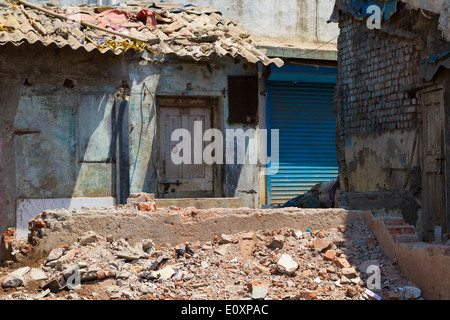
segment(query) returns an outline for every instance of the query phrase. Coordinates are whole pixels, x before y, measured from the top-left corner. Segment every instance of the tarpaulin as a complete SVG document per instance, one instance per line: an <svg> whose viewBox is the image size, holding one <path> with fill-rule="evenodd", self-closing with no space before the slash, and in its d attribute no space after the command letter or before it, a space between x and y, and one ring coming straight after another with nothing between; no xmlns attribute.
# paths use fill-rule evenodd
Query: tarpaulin
<svg viewBox="0 0 450 320"><path fill-rule="evenodd" d="M332 15L329 20L329 22L338 22L339 16L339 11L352 14L355 17L361 19L372 15L372 12L367 10L370 6L375 5L381 9L382 19L388 20L397 10L397 1L390 1L386 2L382 1L375 1L353 0L336 0L334 8Z"/></svg>
<svg viewBox="0 0 450 320"><path fill-rule="evenodd" d="M434 55L429 56L426 60L421 61L421 65L419 71L419 76L427 81L431 81L435 76L439 70L444 69L450 69L450 50L442 53Z"/></svg>

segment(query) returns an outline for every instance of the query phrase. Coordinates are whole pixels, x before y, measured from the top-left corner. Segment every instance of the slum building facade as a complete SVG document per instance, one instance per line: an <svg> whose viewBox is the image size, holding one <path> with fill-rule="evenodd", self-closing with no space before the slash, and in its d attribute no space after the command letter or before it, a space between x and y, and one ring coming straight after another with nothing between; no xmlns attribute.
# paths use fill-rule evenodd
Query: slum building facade
<svg viewBox="0 0 450 320"><path fill-rule="evenodd" d="M334 0L305 0L301 1L291 0L278 1L274 0L257 1L235 0L192 0L193 4L210 4L240 21L256 41L256 46L268 56L281 58L285 62L281 68L271 65L269 72L259 79L260 104L259 115L259 127L271 130L279 130L279 160L272 159L270 168L278 169L271 174L261 177L261 188L254 190L259 194L260 204L269 206L290 205L292 199L304 194L319 183L336 180L338 173L338 165L336 156L335 135L336 123L333 108L334 92L337 70L337 40L339 30L336 24L326 24L334 8ZM325 205L322 201L315 201L307 205L318 207Z"/></svg>
<svg viewBox="0 0 450 320"><path fill-rule="evenodd" d="M91 6L64 8L2 1L0 5L0 66L2 94L0 109L0 228L17 227L17 236L24 237L28 234L28 221L44 209L107 206L125 203L129 193L145 192L152 193L159 198L235 197L237 190L246 191L241 197L241 206L258 207L258 198L252 190L258 190L260 165L252 164L207 164L174 166L169 159L177 142L171 141L171 131L180 128L192 129L195 121L202 121L203 129L216 128L223 132L227 129L258 130L258 73L271 64L282 66L281 59L270 59L254 47L250 35L238 26L235 20L225 18L215 9L207 6L195 7L158 3L142 7L135 3L111 8Z"/></svg>
<svg viewBox="0 0 450 320"><path fill-rule="evenodd" d="M335 97L335 111L337 119L337 129L336 140L341 192L338 197L339 206L356 209L368 209L380 215L393 214L403 216L406 222L415 226L421 237L427 241L434 240L449 232L450 196L449 192L450 94L450 19L448 2L388 1L382 2L337 0L331 21L339 23L340 33L338 41L338 73ZM380 9L381 24L374 28L374 12L366 9L375 3Z"/></svg>

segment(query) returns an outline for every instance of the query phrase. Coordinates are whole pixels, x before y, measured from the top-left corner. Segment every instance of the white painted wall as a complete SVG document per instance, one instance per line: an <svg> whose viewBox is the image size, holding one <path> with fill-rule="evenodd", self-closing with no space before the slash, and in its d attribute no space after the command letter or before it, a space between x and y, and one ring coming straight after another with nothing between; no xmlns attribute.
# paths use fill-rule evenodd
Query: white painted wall
<svg viewBox="0 0 450 320"><path fill-rule="evenodd" d="M235 19L254 36L283 39L290 39L291 41L306 42L327 42L335 37L340 33L337 24L333 23L327 23L332 13L335 0L222 0L190 0L190 3L198 5L209 5L214 7L221 11L224 16L231 17ZM337 38L332 42L337 44Z"/></svg>
<svg viewBox="0 0 450 320"><path fill-rule="evenodd" d="M57 209L70 209L86 207L88 208L97 207L110 207L116 205L116 199L111 197L99 198L70 198L48 199L18 199L17 202L17 221L16 219L17 238L26 238L28 235L28 224L30 220L34 218L39 214L46 210Z"/></svg>

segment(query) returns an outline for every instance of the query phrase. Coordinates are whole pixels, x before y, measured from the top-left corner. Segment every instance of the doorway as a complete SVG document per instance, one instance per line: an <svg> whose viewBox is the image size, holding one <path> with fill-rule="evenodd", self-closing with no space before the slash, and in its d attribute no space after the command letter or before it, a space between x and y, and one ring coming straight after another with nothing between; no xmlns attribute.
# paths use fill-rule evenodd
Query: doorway
<svg viewBox="0 0 450 320"><path fill-rule="evenodd" d="M419 94L421 104L422 122L421 147L422 171L422 201L423 231L424 241L435 241L435 230L441 228L441 234L446 233L447 229L445 180L445 154L444 113L443 92L442 88L434 88L421 91Z"/></svg>
<svg viewBox="0 0 450 320"><path fill-rule="evenodd" d="M157 97L157 116L158 122L157 145L157 162L159 174L159 185L157 198L203 198L214 197L214 182L215 164L209 165L202 160L200 164L194 162L194 153L201 149L201 153L209 142L201 142L201 145L195 145L194 132L195 123L201 123L201 136L207 130L214 127L214 111L216 104L216 100L208 97ZM175 164L173 160L173 153L178 153L179 144L181 140L172 141L172 133L178 129L185 129L191 134L191 146L190 163ZM183 148L182 153L187 152Z"/></svg>

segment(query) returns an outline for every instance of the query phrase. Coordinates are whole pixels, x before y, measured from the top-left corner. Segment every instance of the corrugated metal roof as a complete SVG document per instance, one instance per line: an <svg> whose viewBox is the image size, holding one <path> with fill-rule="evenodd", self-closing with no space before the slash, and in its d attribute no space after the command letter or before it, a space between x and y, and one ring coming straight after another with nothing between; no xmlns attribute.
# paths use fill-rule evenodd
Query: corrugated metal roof
<svg viewBox="0 0 450 320"><path fill-rule="evenodd" d="M0 45L11 43L18 45L27 42L31 44L40 42L45 45L54 44L61 48L67 46L75 50L82 48L89 52L97 49L103 53L110 51L119 54L131 49L139 52L145 50L157 56L172 55L200 60L213 56L239 56L252 63L260 62L266 65L274 64L282 67L283 61L277 58L271 59L258 49L250 34L240 27L235 20L223 17L220 12L209 6L199 7L160 2L127 1L124 5L103 7L98 5L80 6L66 6L60 7L28 3L24 1L0 0ZM151 18L146 19L146 14L152 14Z"/></svg>

